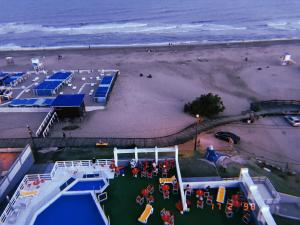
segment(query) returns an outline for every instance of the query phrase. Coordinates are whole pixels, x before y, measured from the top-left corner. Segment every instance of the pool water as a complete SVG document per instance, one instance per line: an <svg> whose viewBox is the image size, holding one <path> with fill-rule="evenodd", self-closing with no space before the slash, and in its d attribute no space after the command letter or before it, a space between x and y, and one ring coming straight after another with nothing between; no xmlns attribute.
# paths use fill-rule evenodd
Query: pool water
<svg viewBox="0 0 300 225"><path fill-rule="evenodd" d="M79 195L63 195L54 202L49 206L41 213L37 217L33 225L106 225L98 209L94 200L90 194L81 194Z"/></svg>
<svg viewBox="0 0 300 225"><path fill-rule="evenodd" d="M67 191L79 191L96 190L100 190L105 184L103 180L95 180L91 181L80 181L78 182Z"/></svg>

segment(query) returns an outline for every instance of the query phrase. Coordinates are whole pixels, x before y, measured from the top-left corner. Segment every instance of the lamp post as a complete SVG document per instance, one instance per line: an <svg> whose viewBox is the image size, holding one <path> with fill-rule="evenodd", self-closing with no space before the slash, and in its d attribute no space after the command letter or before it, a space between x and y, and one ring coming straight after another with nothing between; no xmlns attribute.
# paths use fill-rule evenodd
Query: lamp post
<svg viewBox="0 0 300 225"><path fill-rule="evenodd" d="M194 151L196 151L197 147L197 142L198 130L199 116L200 118L199 114L196 114L195 118L196 117L195 135L195 140L194 147Z"/></svg>
<svg viewBox="0 0 300 225"><path fill-rule="evenodd" d="M33 147L35 147L34 138L33 137L33 133L29 125L27 125L27 127L28 133L31 139Z"/></svg>

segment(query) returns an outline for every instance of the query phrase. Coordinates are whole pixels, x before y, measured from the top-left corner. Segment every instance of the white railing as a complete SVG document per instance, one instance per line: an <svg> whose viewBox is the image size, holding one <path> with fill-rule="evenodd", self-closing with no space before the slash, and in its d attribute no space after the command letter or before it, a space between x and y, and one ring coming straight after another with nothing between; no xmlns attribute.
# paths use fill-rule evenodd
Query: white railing
<svg viewBox="0 0 300 225"><path fill-rule="evenodd" d="M39 127L36 132L36 136L38 137L41 133L43 129L47 124L48 121L51 117L54 111L53 109L51 110L50 110L44 119Z"/></svg>
<svg viewBox="0 0 300 225"><path fill-rule="evenodd" d="M20 195L20 191L26 188L28 183L37 180L46 180L50 181L54 178L56 173L59 168L81 167L107 166L109 166L113 161L113 159L98 159L94 164L92 160L65 161L56 161L50 173L40 174L31 174L25 175L21 182L20 183L14 194L11 198L10 201L3 212L0 218L0 224L4 224L4 223L13 210L13 207Z"/></svg>
<svg viewBox="0 0 300 225"><path fill-rule="evenodd" d="M186 196L184 192L184 189L182 179L179 163L178 156L178 146L175 146L175 162L176 166L177 176L179 187L180 194L181 196L181 200L183 208L183 212L187 211L188 210L186 200Z"/></svg>
<svg viewBox="0 0 300 225"><path fill-rule="evenodd" d="M250 201L249 197L251 197L251 201L254 201L258 207L258 213L257 217L259 222L261 222L265 223L269 225L276 225L274 218L273 218L269 208L266 204L258 189L257 185L255 185L253 181L248 172L248 168L242 168L240 174L240 179L243 183L243 184L251 194L247 194L248 201L249 199Z"/></svg>
<svg viewBox="0 0 300 225"><path fill-rule="evenodd" d="M20 155L19 155L17 160L15 161L6 175L7 176L4 176L0 183L0 192L1 198L6 191L9 186L10 186L11 182L22 167L28 158L29 156L30 158L31 150L30 145L27 145ZM1 221L3 219L0 219L0 223Z"/></svg>
<svg viewBox="0 0 300 225"><path fill-rule="evenodd" d="M48 133L50 129L50 127L54 122L55 118L57 118L57 115L55 111L52 115L52 116L46 126L43 132L43 137L45 137Z"/></svg>

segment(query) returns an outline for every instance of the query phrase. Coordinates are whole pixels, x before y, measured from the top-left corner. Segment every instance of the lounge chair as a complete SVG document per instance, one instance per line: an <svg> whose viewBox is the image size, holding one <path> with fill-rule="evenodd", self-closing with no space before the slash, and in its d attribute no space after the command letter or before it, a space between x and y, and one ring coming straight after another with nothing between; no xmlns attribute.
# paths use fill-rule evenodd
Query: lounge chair
<svg viewBox="0 0 300 225"><path fill-rule="evenodd" d="M37 190L21 190L20 192L20 196L25 197L32 197L38 195L39 191Z"/></svg>

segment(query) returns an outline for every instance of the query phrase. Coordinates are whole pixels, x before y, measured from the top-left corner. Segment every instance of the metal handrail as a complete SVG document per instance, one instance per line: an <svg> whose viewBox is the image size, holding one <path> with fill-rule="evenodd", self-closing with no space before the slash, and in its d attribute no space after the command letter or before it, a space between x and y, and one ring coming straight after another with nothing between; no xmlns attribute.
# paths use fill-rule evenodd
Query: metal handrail
<svg viewBox="0 0 300 225"><path fill-rule="evenodd" d="M45 126L46 124L47 126L47 120L48 122L49 118L51 118L53 112L54 114L54 109L53 109L51 110L50 110L44 119L39 127L36 132L36 136L38 137Z"/></svg>

